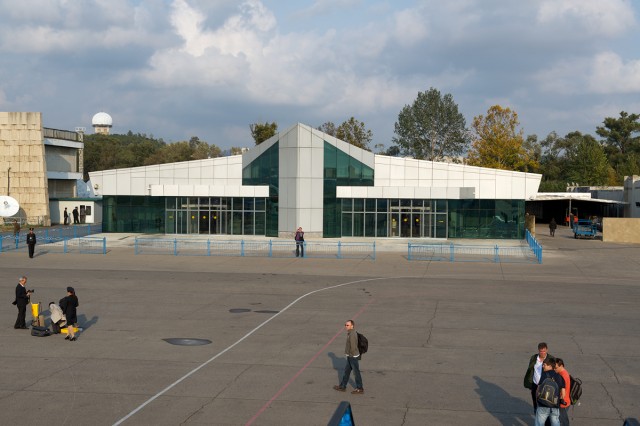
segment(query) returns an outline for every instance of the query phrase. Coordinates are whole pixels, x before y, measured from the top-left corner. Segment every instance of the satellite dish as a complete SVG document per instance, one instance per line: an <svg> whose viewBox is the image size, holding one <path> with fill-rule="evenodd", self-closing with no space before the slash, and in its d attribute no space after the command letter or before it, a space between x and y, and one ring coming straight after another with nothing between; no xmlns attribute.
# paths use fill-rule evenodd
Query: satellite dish
<svg viewBox="0 0 640 426"><path fill-rule="evenodd" d="M0 196L0 217L9 217L15 215L19 210L19 203L13 198L9 196Z"/></svg>

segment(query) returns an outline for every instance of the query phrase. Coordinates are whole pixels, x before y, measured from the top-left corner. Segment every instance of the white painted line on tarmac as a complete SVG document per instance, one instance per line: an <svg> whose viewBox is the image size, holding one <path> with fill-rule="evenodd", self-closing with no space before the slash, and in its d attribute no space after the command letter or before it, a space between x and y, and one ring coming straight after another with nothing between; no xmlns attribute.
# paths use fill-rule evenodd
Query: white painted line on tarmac
<svg viewBox="0 0 640 426"><path fill-rule="evenodd" d="M379 278L374 278L358 280L326 287L309 292L299 297L292 302L277 313L266 320L234 343L218 353L171 384L146 401L128 414L113 424L113 426L120 425L140 411L149 404L192 375L213 361L239 344L275 318L286 311L291 307L304 298L316 293L349 285L366 282L389 279L389 277L381 277Z"/></svg>

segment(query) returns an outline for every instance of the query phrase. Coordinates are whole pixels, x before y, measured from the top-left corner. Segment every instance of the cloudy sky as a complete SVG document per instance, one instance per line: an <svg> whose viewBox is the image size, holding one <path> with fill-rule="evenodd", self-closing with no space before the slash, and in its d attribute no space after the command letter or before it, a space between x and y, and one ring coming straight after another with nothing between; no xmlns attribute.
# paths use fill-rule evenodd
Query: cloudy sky
<svg viewBox="0 0 640 426"><path fill-rule="evenodd" d="M418 93L433 87L452 96L470 125L473 117L485 113L491 105L509 106L518 113L524 134L536 134L542 138L555 129L561 136L576 129L593 135L606 116L617 116L620 111L640 113L640 1L634 0L251 0L0 0L0 111L42 111L45 126L70 130L80 125L91 131L91 117L102 110L114 117L113 133L141 132L169 141L188 140L192 135L223 148L253 145L248 124L275 120L281 131L298 122L316 127L328 120L338 124L353 116L374 132L373 144L390 145L394 126L402 106L413 103Z"/></svg>

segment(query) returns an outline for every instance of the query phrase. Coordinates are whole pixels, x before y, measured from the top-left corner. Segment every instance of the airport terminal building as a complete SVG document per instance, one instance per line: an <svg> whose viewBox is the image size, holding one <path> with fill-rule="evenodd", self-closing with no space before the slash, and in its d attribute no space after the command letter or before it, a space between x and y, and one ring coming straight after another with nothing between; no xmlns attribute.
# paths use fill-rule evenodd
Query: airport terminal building
<svg viewBox="0 0 640 426"><path fill-rule="evenodd" d="M349 144L306 125L296 124L241 155L159 165L90 172L91 184L96 194L103 197L103 228L105 232L125 232L220 235L251 235L290 238L300 225L307 237L326 238L344 237L407 238L523 238L525 230L525 201L536 194L541 180L540 174L507 171L456 164L377 155Z"/></svg>

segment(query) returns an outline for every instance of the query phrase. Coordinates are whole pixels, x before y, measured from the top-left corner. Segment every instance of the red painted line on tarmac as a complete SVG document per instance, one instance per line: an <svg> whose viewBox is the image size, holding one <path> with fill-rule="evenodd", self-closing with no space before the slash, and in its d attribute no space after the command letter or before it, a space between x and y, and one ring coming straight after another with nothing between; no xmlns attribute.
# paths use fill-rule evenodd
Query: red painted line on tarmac
<svg viewBox="0 0 640 426"><path fill-rule="evenodd" d="M307 362L286 384L284 384L269 401L262 406L259 410L244 426L248 426L252 424L282 393L295 381L297 377L301 375L325 350L343 331L343 327ZM369 305L373 303L373 298L357 312L351 319L355 320Z"/></svg>

